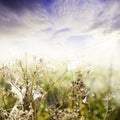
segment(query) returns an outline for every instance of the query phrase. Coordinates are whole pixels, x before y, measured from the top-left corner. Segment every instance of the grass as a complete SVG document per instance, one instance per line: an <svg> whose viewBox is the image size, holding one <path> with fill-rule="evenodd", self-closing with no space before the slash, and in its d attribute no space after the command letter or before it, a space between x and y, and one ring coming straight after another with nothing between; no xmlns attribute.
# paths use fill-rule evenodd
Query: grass
<svg viewBox="0 0 120 120"><path fill-rule="evenodd" d="M90 70L85 67L77 68L73 70L69 70L66 63L57 64L49 63L44 62L42 59L38 60L35 59L32 64L28 64L27 59L25 61L17 60L13 63L8 65L2 65L0 69L0 120L119 120L120 109L119 106L119 86L118 81L113 84L108 81L112 78L117 79L118 71L113 77L113 70L111 73L111 69L105 69L96 67L94 71Z"/></svg>

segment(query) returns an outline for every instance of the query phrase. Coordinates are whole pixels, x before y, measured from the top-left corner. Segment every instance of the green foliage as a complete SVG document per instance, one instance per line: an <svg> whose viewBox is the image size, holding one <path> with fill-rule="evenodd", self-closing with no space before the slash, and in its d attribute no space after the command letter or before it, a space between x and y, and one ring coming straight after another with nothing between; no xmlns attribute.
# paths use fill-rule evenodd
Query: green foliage
<svg viewBox="0 0 120 120"><path fill-rule="evenodd" d="M20 61L16 61L16 63L6 67L5 66L1 67L0 72L0 119L10 119L8 120L16 119L23 120L21 119L32 120L102 120L100 119L107 120L119 120L120 109L118 104L116 102L115 96L112 89L111 89L110 85L106 85L109 81L109 75L106 69L104 73L98 70L92 73L84 68L83 71L79 68L75 70L68 71L65 63L57 65L54 64L48 65L43 61L34 61L34 64L30 65L27 64L27 61L24 62ZM100 81L105 83L102 87L98 87L102 84L99 85ZM13 85L17 92L18 90L18 94L12 90ZM15 110L14 112L14 106L17 110L17 116ZM51 67L54 66L54 69Z"/></svg>

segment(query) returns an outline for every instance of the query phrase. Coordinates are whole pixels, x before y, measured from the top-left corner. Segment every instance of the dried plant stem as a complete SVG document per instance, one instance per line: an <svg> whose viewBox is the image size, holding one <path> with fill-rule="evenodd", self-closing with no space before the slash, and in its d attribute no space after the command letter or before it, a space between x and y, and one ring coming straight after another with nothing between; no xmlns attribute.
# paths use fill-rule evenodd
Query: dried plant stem
<svg viewBox="0 0 120 120"><path fill-rule="evenodd" d="M42 96L41 100L44 100L47 95L52 88L59 80L63 78L63 76L69 71L66 70L63 74L54 81L48 89L46 93Z"/></svg>

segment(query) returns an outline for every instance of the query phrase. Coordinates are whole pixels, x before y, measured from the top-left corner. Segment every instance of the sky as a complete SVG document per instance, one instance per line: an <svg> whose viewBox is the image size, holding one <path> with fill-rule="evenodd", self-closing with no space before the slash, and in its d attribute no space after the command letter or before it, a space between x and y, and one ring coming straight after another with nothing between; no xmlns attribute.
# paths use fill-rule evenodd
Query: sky
<svg viewBox="0 0 120 120"><path fill-rule="evenodd" d="M116 56L115 61L118 59L120 48L119 50L120 44L120 14L119 10L120 6L120 0L0 0L0 61L7 61L13 58L20 58L26 53L31 56L36 56L46 58L53 60L66 60L68 59L83 62L98 63L96 64L106 63L110 62L112 56Z"/></svg>

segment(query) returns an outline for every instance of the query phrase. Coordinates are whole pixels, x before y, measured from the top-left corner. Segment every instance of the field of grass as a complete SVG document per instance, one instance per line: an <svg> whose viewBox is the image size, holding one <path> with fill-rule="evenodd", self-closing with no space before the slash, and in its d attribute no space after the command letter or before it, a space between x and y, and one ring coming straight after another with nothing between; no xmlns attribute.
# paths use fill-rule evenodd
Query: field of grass
<svg viewBox="0 0 120 120"><path fill-rule="evenodd" d="M119 120L120 113L119 100L120 102L119 92L120 94L119 72L115 71L111 68L106 69L102 67L97 67L92 70L90 66L82 66L69 71L67 63L54 64L46 62L42 59L38 60L35 59L32 63L28 64L27 61L18 60L8 65L1 65L0 70L0 120Z"/></svg>

